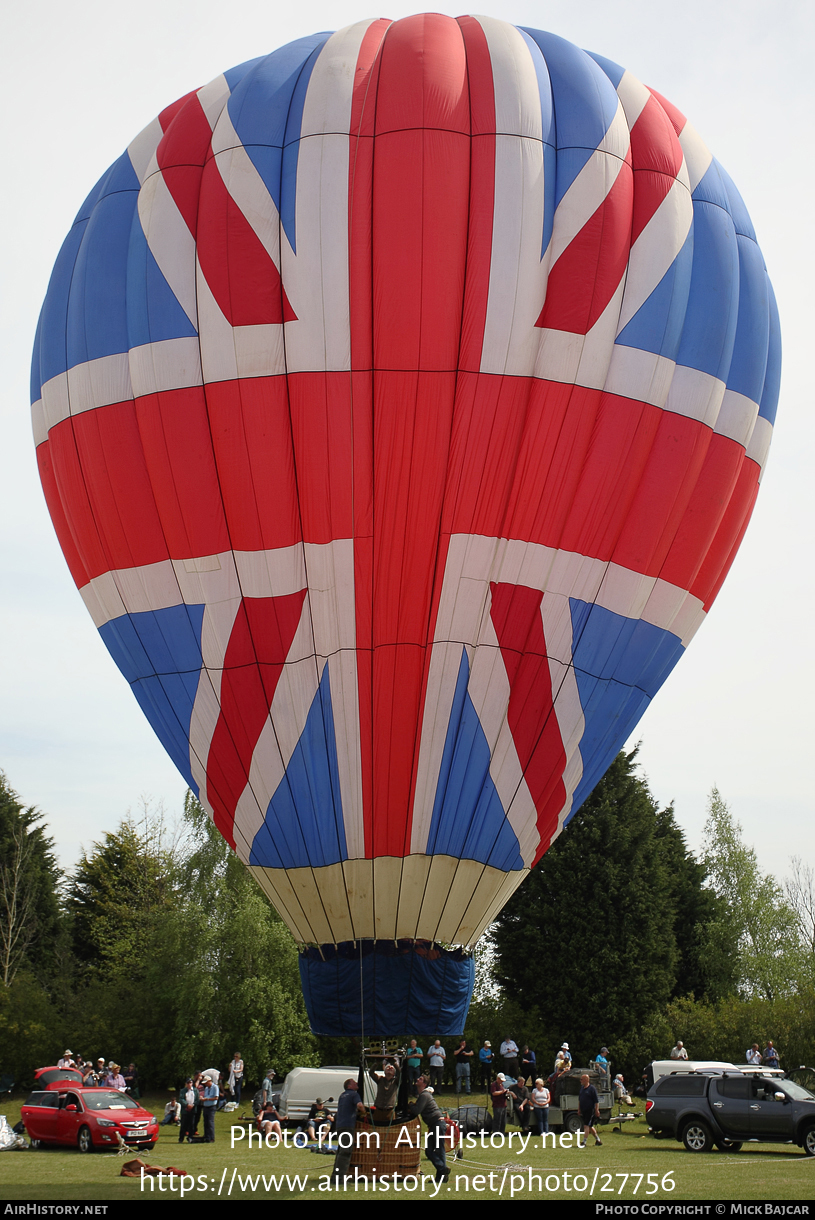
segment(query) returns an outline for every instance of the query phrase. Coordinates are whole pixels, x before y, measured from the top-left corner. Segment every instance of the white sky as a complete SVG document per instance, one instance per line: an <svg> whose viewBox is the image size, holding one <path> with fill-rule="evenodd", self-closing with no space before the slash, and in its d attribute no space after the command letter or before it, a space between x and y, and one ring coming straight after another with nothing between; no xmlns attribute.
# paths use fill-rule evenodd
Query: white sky
<svg viewBox="0 0 815 1220"><path fill-rule="evenodd" d="M124 7L102 0L32 0L6 8L2 39L5 104L2 281L4 511L2 525L0 765L24 800L43 809L65 866L147 795L179 810L185 788L100 640L68 573L51 527L38 481L29 414L29 363L36 321L56 254L86 193L137 132L166 105L220 72L303 35L379 14L362 3L150 0ZM480 11L523 25L547 29L619 63L669 98L690 119L734 180L750 212L778 298L785 354L777 433L752 526L713 612L633 736L643 741L640 758L658 802L673 800L691 846L698 850L708 791L715 782L740 821L764 868L782 876L794 852L815 865L811 758L813 650L809 619L812 584L813 497L805 460L813 442L812 393L806 369L813 324L812 157L814 7L805 0L663 3L658 0L553 0L547 5L518 1L510 6L487 2ZM417 9L392 3L383 14L397 19Z"/></svg>

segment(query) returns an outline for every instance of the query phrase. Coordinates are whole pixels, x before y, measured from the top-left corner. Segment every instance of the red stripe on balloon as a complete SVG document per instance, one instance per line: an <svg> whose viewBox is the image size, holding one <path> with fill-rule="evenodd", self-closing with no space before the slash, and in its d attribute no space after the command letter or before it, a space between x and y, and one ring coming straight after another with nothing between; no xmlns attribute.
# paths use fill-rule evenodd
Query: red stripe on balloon
<svg viewBox="0 0 815 1220"><path fill-rule="evenodd" d="M306 593L304 589L291 594L273 598L245 599L241 602L225 654L220 693L220 710L206 762L207 796L217 828L234 849L234 816L238 801L247 784L254 751L270 710L276 688L300 620Z"/></svg>
<svg viewBox="0 0 815 1220"><path fill-rule="evenodd" d="M193 237L196 235L201 177L204 165L210 152L211 128L197 96L193 94L174 116L159 144L156 153L158 164L171 195Z"/></svg>
<svg viewBox="0 0 815 1220"><path fill-rule="evenodd" d="M630 152L634 176L634 193L631 235L631 246L636 241L671 189L683 164L683 154L675 131L668 117L656 98L650 97L631 130Z"/></svg>
<svg viewBox="0 0 815 1220"><path fill-rule="evenodd" d="M197 91L193 90L165 108L159 113L158 118L159 123L163 132L167 131L175 117L190 99L196 97Z"/></svg>
<svg viewBox="0 0 815 1220"><path fill-rule="evenodd" d="M620 283L627 266L630 250L634 190L629 153L604 201L571 242L552 267L548 278L546 301L535 325L585 335L604 311Z"/></svg>
<svg viewBox="0 0 815 1220"><path fill-rule="evenodd" d="M516 585L491 582L492 605L490 613L499 643L510 687L507 717L523 773L538 814L537 825L544 851L557 825L557 813L563 806L566 794L562 778L566 757L558 722L554 712L554 696L541 615L542 591Z"/></svg>
<svg viewBox="0 0 815 1220"><path fill-rule="evenodd" d="M223 314L233 326L281 323L297 319L283 289L278 268L248 221L230 195L215 160L211 158L202 172L197 233L197 253L202 272Z"/></svg>

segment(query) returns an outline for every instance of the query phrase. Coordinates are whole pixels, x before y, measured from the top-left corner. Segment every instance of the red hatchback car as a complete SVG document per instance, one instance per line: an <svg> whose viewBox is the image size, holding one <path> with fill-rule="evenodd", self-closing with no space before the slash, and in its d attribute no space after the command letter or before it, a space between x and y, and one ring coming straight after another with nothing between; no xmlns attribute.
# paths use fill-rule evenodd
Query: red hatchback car
<svg viewBox="0 0 815 1220"><path fill-rule="evenodd" d="M73 1084L81 1086L83 1077L81 1072L75 1069L50 1066L38 1069L35 1073L34 1084L36 1089L53 1089L66 1088Z"/></svg>
<svg viewBox="0 0 815 1220"><path fill-rule="evenodd" d="M127 1144L150 1150L157 1140L159 1132L156 1117L142 1108L130 1097L114 1089L64 1087L60 1090L48 1088L32 1092L21 1110L21 1117L33 1146L52 1144L77 1146L81 1152L89 1152L93 1149L118 1145L118 1134Z"/></svg>

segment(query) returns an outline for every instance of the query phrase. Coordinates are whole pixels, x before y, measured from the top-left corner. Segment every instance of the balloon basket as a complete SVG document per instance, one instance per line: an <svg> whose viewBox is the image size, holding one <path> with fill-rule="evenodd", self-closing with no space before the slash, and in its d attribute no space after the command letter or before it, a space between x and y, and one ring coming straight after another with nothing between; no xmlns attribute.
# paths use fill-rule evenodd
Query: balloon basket
<svg viewBox="0 0 815 1220"><path fill-rule="evenodd" d="M366 1121L358 1121L356 1128L356 1147L351 1158L351 1172L358 1176L372 1179L383 1178L412 1177L418 1175L422 1148L421 1125L418 1119L395 1122L388 1126L379 1126Z"/></svg>

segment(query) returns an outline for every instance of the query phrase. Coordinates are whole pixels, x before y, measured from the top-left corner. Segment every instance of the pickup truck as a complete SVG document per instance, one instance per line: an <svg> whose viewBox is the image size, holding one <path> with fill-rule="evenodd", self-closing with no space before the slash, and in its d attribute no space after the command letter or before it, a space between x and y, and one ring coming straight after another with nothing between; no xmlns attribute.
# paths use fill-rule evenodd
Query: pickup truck
<svg viewBox="0 0 815 1220"><path fill-rule="evenodd" d="M719 1073L679 1071L657 1080L647 1094L646 1118L650 1129L657 1135L668 1136L682 1142L689 1152L708 1152L715 1146L724 1152L739 1152L745 1140L758 1140L768 1142L791 1142L801 1147L806 1155L815 1157L815 1095L790 1079L746 1074L739 1071Z"/></svg>

